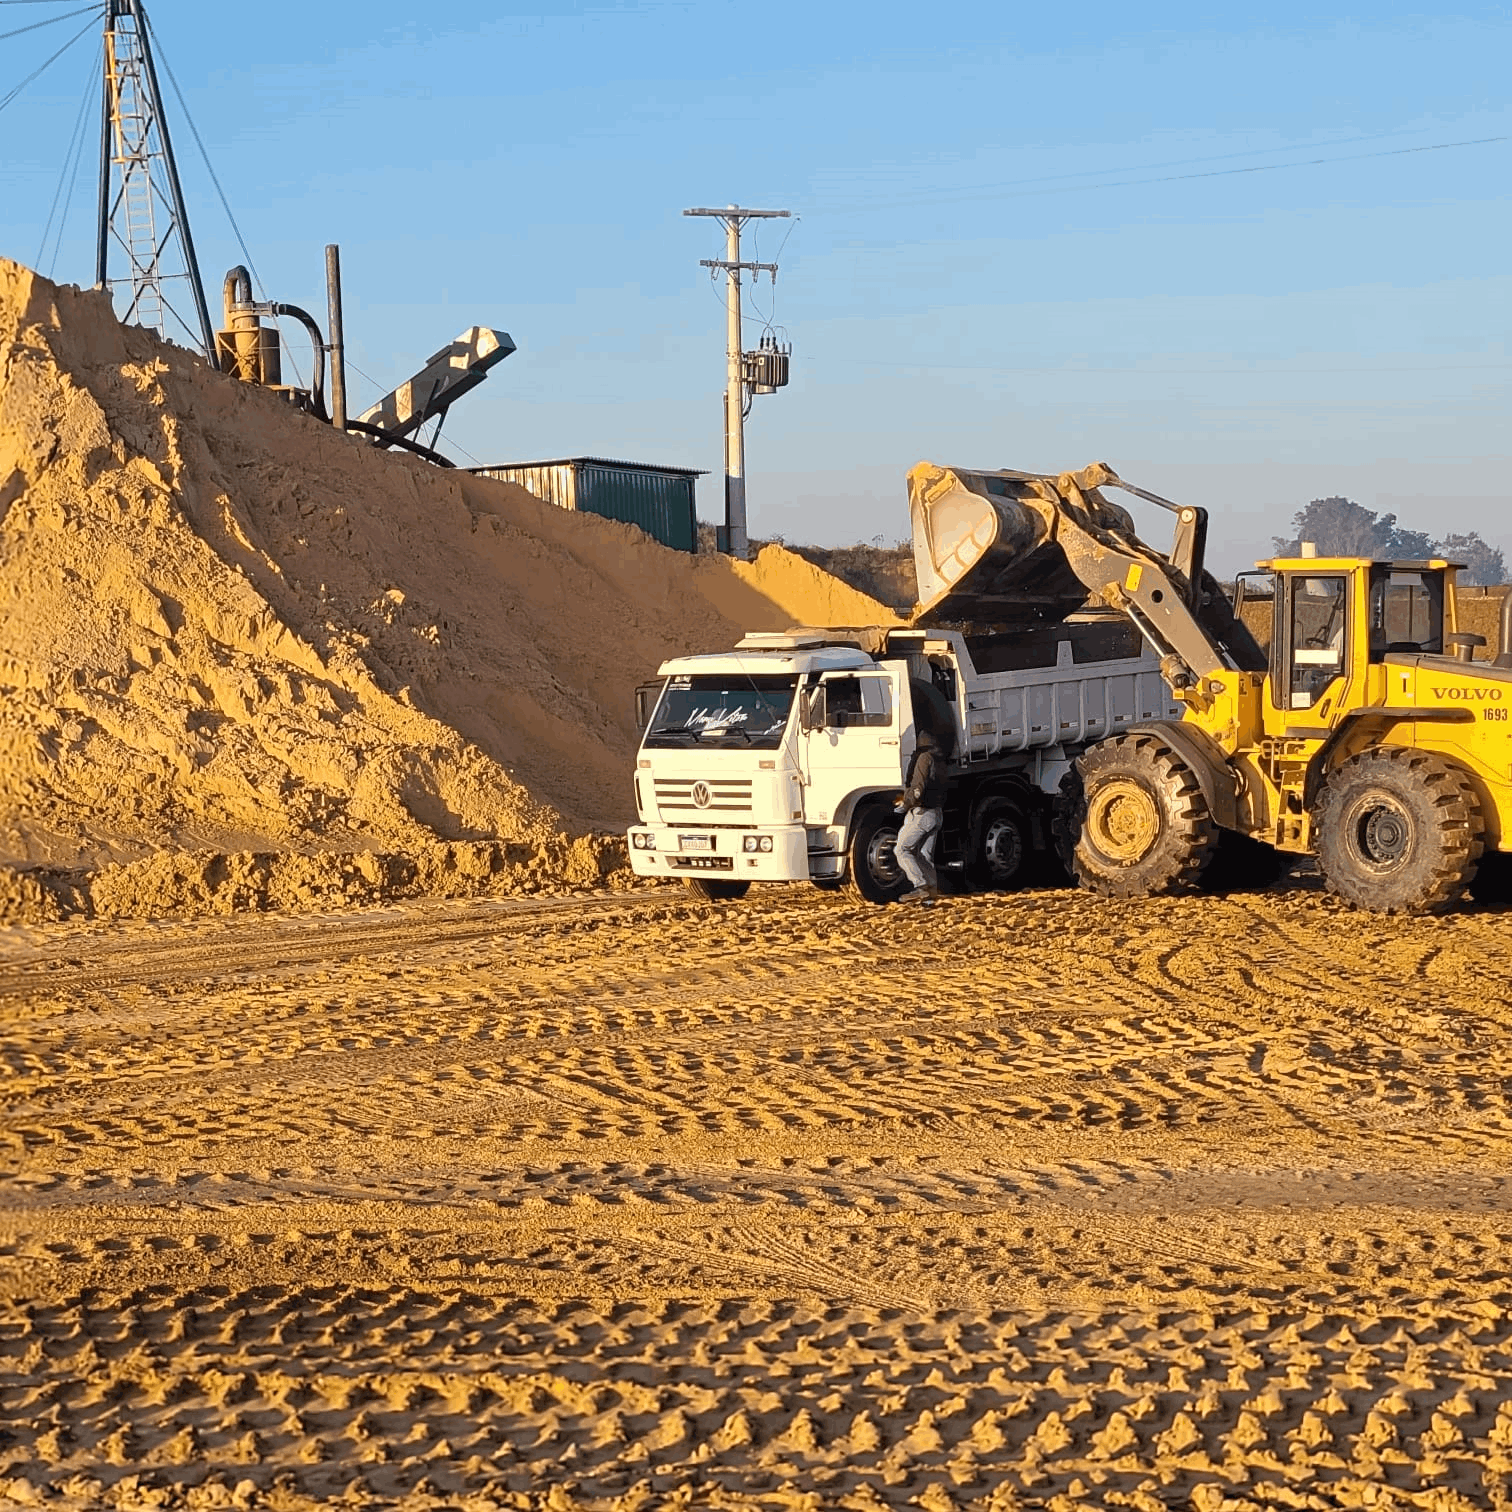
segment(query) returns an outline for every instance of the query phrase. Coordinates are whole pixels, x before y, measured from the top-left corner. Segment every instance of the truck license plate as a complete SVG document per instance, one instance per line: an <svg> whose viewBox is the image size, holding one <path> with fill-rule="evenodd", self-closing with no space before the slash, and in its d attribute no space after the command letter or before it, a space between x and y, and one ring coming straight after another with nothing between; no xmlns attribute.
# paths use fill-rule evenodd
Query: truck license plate
<svg viewBox="0 0 1512 1512"><path fill-rule="evenodd" d="M712 851L714 847L712 835L685 835L680 836L680 849L685 852L693 851L706 852Z"/></svg>

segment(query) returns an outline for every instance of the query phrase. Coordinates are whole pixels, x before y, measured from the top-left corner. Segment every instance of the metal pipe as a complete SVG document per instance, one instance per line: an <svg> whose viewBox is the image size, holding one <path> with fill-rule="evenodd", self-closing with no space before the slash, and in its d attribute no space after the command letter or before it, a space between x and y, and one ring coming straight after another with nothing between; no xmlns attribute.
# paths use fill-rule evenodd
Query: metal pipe
<svg viewBox="0 0 1512 1512"><path fill-rule="evenodd" d="M291 304L275 302L272 306L274 316L286 316L297 319L304 325L311 340L313 349L312 400L313 407L320 418L325 418L324 389L325 355L326 348L323 336L314 318L300 307Z"/></svg>
<svg viewBox="0 0 1512 1512"><path fill-rule="evenodd" d="M1504 592L1500 608L1497 653L1492 665L1498 668L1512 668L1512 587Z"/></svg>
<svg viewBox="0 0 1512 1512"><path fill-rule="evenodd" d="M230 323L233 311L238 306L244 306L252 304L251 274L245 265L237 265L227 272L223 285L223 303L226 321Z"/></svg>
<svg viewBox="0 0 1512 1512"><path fill-rule="evenodd" d="M358 419L350 419L347 424L347 430L374 438L375 448L380 450L395 446L445 468L455 468L456 464L442 454L414 441Z"/></svg>
<svg viewBox="0 0 1512 1512"><path fill-rule="evenodd" d="M347 418L341 283L339 248L338 244L327 244L326 249L326 263L328 306L328 330L331 367L331 423L337 429L344 432L347 428Z"/></svg>

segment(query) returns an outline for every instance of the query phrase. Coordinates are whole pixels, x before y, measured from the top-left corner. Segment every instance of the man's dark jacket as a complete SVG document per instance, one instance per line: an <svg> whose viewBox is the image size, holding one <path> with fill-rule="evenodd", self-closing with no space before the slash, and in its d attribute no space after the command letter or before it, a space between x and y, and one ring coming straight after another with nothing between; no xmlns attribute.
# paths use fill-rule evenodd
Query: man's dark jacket
<svg viewBox="0 0 1512 1512"><path fill-rule="evenodd" d="M915 750L911 758L906 777L903 805L905 812L917 809L938 809L943 807L946 789L945 763L939 751L932 746L921 744Z"/></svg>

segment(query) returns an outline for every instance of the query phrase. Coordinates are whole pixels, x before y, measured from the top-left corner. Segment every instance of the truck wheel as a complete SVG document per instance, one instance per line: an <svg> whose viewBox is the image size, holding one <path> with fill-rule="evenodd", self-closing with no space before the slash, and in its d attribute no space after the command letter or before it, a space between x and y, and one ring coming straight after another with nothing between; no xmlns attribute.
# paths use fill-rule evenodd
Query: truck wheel
<svg viewBox="0 0 1512 1512"><path fill-rule="evenodd" d="M896 858L895 850L901 819L886 808L872 808L863 815L853 830L849 851L849 876L852 887L866 901L877 904L891 903L911 886Z"/></svg>
<svg viewBox="0 0 1512 1512"><path fill-rule="evenodd" d="M1478 796L1465 772L1434 755L1402 747L1378 747L1351 757L1326 778L1315 814L1319 866L1331 890L1360 908L1387 913L1438 912L1453 903L1473 879L1482 848L1483 824Z"/></svg>
<svg viewBox="0 0 1512 1512"><path fill-rule="evenodd" d="M1022 808L1009 797L994 797L984 803L974 826L968 876L974 887L1002 891L1021 884L1026 875L1031 854L1031 845L1028 824Z"/></svg>
<svg viewBox="0 0 1512 1512"><path fill-rule="evenodd" d="M706 899L718 901L734 901L743 898L748 892L751 885L749 881L724 880L715 878L699 877L686 877L685 881L690 890Z"/></svg>
<svg viewBox="0 0 1512 1512"><path fill-rule="evenodd" d="M1194 890L1216 848L1218 832L1194 774L1178 754L1154 734L1132 734L1109 738L1081 754L1064 789L1057 821L1065 863L1078 884L1103 896L1130 897L1184 892Z"/></svg>

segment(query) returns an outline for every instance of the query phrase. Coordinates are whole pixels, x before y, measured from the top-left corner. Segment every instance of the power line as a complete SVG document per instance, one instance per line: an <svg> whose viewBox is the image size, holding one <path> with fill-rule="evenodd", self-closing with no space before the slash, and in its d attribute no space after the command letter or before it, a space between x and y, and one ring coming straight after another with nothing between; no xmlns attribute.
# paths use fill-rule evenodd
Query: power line
<svg viewBox="0 0 1512 1512"><path fill-rule="evenodd" d="M872 204L865 208L922 208L959 202L966 199L987 198L1006 199L1072 193L1228 176L1246 175L1304 167L1434 152L1507 142L1512 139L1512 134L1393 149L1363 154L1353 154L1190 173L1086 185L1068 185L1020 191L1008 194L984 194L978 191L947 191L934 197Z"/></svg>
<svg viewBox="0 0 1512 1512"><path fill-rule="evenodd" d="M148 20L147 24L166 73L228 221L252 279L263 299L267 301L267 291L256 268L252 255L213 165L203 140L155 27ZM282 321L274 316L283 348L287 352L297 383L303 387L302 369L295 351L284 336ZM321 355L316 351L311 359L318 364Z"/></svg>
<svg viewBox="0 0 1512 1512"><path fill-rule="evenodd" d="M101 7L94 7L92 16L79 31L0 100L0 111L2 111L20 95L35 80L91 30L93 23L103 12Z"/></svg>
<svg viewBox="0 0 1512 1512"><path fill-rule="evenodd" d="M1316 145L1296 145L1289 147L1271 147L1139 165L1120 165L1090 170L1080 170L972 185L957 186L947 192L962 194L980 194L1029 185L1057 183L1062 181L1134 172L1153 172L1162 169L1228 161L1238 158L1273 155L1288 152L1318 150ZM1393 131L1340 139L1322 145L1332 148L1390 139L1413 132L1400 128ZM880 196L891 204L904 198L927 197L948 191L936 189L916 191L912 194ZM837 208L860 208L873 203L877 196L839 202Z"/></svg>
<svg viewBox="0 0 1512 1512"><path fill-rule="evenodd" d="M190 130L249 270L265 300L266 295L249 249L237 222L227 197L216 174L201 135L193 118L155 27L148 21L148 28Z"/></svg>
<svg viewBox="0 0 1512 1512"><path fill-rule="evenodd" d="M77 9L69 13L57 14L5 33L0 33L0 42L87 13L101 14L102 7L96 4Z"/></svg>
<svg viewBox="0 0 1512 1512"><path fill-rule="evenodd" d="M79 111L60 172L58 184L39 245L36 266L40 269L52 228L54 217L62 199L65 221L82 155L84 128L89 106L94 96L96 63L92 61ZM60 246L62 235L62 221L60 221L58 240ZM65 182L67 183L67 198L63 197ZM58 253L55 246L54 265Z"/></svg>
<svg viewBox="0 0 1512 1512"><path fill-rule="evenodd" d="M1473 364L1346 367L1254 367L1231 368L1195 367L1191 368L1006 366L938 363L927 361L843 359L827 362L822 357L817 360L820 366L851 366L899 370L952 371L992 374L1059 375L1082 378L1102 375L1203 376L1333 375L1377 373L1498 372L1512 371L1512 364Z"/></svg>

